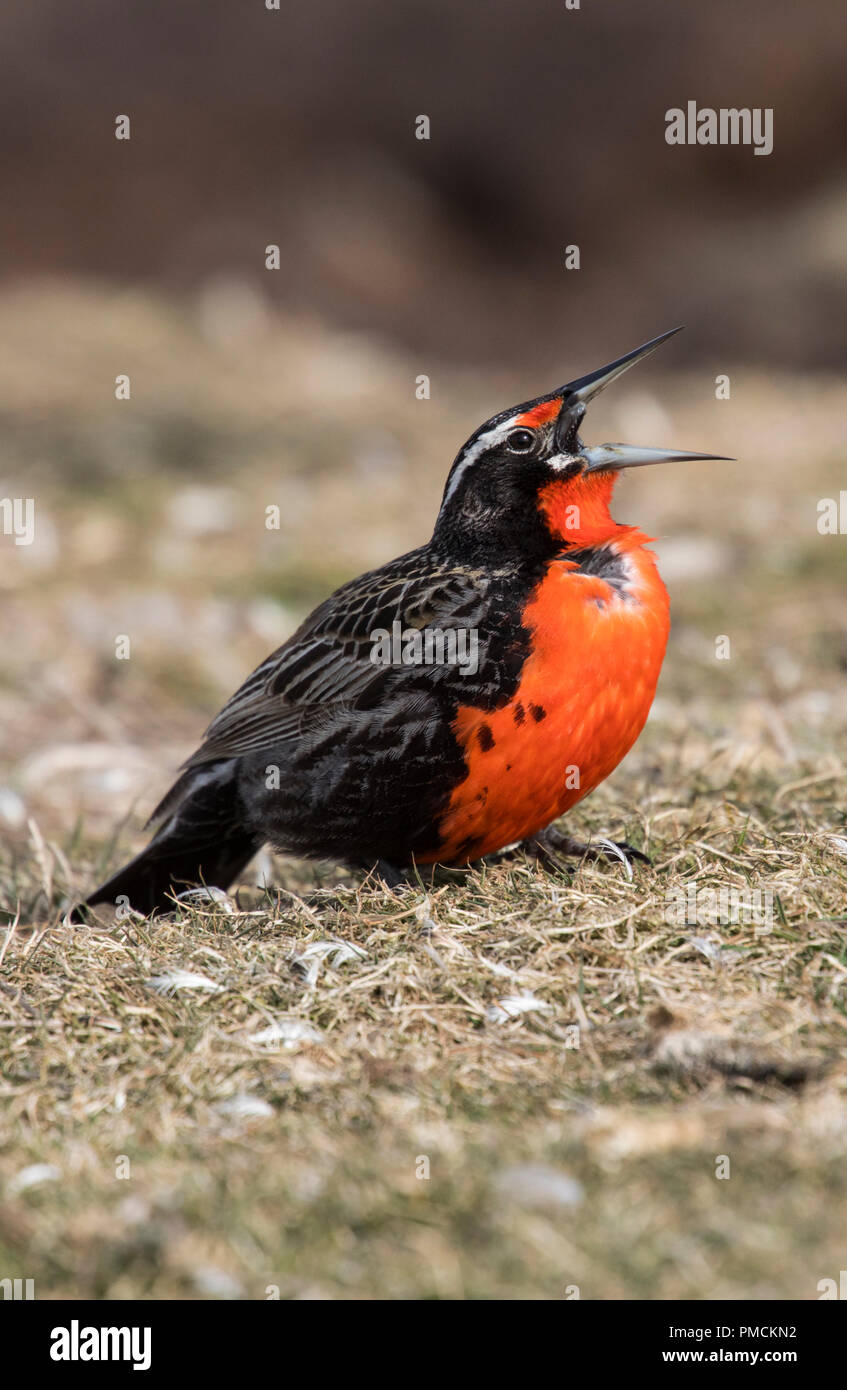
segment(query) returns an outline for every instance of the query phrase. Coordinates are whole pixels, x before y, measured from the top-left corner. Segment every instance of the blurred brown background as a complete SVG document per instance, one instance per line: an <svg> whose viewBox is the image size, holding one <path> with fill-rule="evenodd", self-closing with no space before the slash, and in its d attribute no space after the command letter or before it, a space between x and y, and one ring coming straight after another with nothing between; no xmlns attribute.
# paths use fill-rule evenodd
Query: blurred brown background
<svg viewBox="0 0 847 1390"><path fill-rule="evenodd" d="M847 546L816 531L817 501L844 488L842 367L847 331L846 15L836 4L619 2L475 4L468 0L293 4L235 3L11 3L2 10L0 278L0 497L34 497L37 535L29 547L0 534L0 818L25 860L30 814L64 841L78 812L97 843L128 813L135 832L221 701L333 586L427 539L449 465L461 442L490 414L584 372L679 322L688 329L593 406L585 436L735 455L739 462L644 471L621 482L616 514L655 535L674 606L674 643L660 692L691 720L695 694L722 708L734 739L749 701L795 699L801 752L817 757L833 741L847 652L842 600ZM667 146L665 111L687 103L774 108L774 148ZM714 635L733 637L733 662L715 662ZM715 399L717 374L731 375L731 400ZM131 140L115 140L115 116L130 116ZM565 270L565 246L580 246L581 269ZM281 269L265 269L266 245L280 245ZM130 376L131 400L115 400L115 378ZM415 139L416 116L430 116L431 140ZM415 379L430 376L432 399L416 400ZM131 638L131 660L115 659L118 636ZM266 507L280 507L280 530L265 527Z"/></svg>
<svg viewBox="0 0 847 1390"><path fill-rule="evenodd" d="M82 274L181 292L234 269L271 302L457 361L548 364L574 339L602 355L684 321L692 326L678 352L773 363L828 366L842 361L847 340L847 85L847 12L834 0L716 0L708 5L666 0L587 0L574 12L561 0L423 0L399 5L388 0L314 0L268 12L262 0L138 0L128 3L6 0L0 22L5 65L0 91L0 154L4 173L0 241L7 275ZM693 99L702 107L773 107L775 151L763 158L748 148L672 147L664 142L664 112ZM262 252L269 242L281 247L281 271L265 273ZM576 243L583 253L580 272L564 272L564 246ZM414 139L414 117L425 112L433 124L429 143ZM114 140L114 116L131 115L132 141Z"/></svg>
<svg viewBox="0 0 847 1390"><path fill-rule="evenodd" d="M264 1297L270 1281L287 1297L557 1297L578 1282L587 1298L812 1298L842 1268L847 1214L845 1068L813 1078L844 1052L847 871L847 533L821 535L819 503L846 490L847 12L833 0L583 0L579 11L558 0L314 0L268 12L262 0L7 0L0 13L0 498L34 499L34 544L0 538L0 1275L37 1277L39 1297ZM103 935L65 929L29 936L145 841L144 822L222 701L334 586L427 540L454 452L488 415L582 374L680 322L688 328L591 405L584 438L709 451L738 460L634 470L621 478L613 514L654 536L674 621L658 695L641 739L611 779L568 818L574 835L611 834L649 848L653 868L581 867L572 882L529 866L491 866L407 908L335 867L275 861L273 881L320 898L236 916L208 912ZM770 936L741 925L682 933L663 911L669 884L772 890L780 915ZM775 151L666 145L664 112L692 100L704 107L773 107ZM291 1012L301 1033L279 1053L258 1041ZM545 1001L513 1018L495 1001L525 987ZM563 1204L550 1213L533 1206L552 1169ZM336 941L362 948L341 967L319 953ZM212 983L159 994L172 971ZM115 1156L132 1154L133 1185L115 1181ZM576 1018L588 1041L578 1053L560 1038ZM433 1183L413 1175L414 1155L432 1153ZM715 1182L715 1155L732 1155L732 1182ZM131 117L131 141L113 138L119 114ZM281 270L264 269L269 243L281 246ZM419 114L431 117L431 141L414 139ZM569 244L581 247L581 270L564 269Z"/></svg>

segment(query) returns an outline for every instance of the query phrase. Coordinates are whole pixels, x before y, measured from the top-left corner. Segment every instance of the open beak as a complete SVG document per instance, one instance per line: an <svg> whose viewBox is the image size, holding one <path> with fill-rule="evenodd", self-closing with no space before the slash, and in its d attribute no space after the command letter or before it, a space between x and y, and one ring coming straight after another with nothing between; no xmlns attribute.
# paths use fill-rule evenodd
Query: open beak
<svg viewBox="0 0 847 1390"><path fill-rule="evenodd" d="M692 460L720 460L726 457L710 454L608 443L591 447L585 445L579 436L579 429L589 402L614 380L637 362L649 355L662 343L682 329L676 328L660 335L607 365L566 385L559 394L563 402L556 424L556 443L563 451L581 458L586 462L585 472L614 471L657 463Z"/></svg>
<svg viewBox="0 0 847 1390"><path fill-rule="evenodd" d="M587 462L586 472L603 471L618 471L628 468L675 461L704 460L721 460L730 461L727 456L719 456L706 453L668 450L656 448L607 443L602 445L582 448L579 453Z"/></svg>

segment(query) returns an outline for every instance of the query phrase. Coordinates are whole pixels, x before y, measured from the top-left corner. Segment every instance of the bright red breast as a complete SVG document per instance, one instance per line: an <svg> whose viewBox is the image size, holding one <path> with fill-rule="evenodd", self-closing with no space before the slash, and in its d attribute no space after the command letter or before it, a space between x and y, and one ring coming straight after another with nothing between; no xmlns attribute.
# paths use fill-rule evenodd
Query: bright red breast
<svg viewBox="0 0 847 1390"><path fill-rule="evenodd" d="M464 749L469 774L455 789L440 824L441 846L423 861L469 862L508 844L532 836L570 808L609 775L633 745L645 723L654 695L669 633L669 600L652 552L643 548L649 539L636 529L617 525L607 511L614 479L606 475L589 479L576 496L580 512L579 536L595 544L611 543L628 568L627 592L623 594L597 575L579 573L577 565L565 558L554 560L530 598L522 620L534 637L515 697L493 713L469 706L460 707L452 725ZM565 534L572 515L563 509L574 505L575 492L553 483L541 501L551 522Z"/></svg>

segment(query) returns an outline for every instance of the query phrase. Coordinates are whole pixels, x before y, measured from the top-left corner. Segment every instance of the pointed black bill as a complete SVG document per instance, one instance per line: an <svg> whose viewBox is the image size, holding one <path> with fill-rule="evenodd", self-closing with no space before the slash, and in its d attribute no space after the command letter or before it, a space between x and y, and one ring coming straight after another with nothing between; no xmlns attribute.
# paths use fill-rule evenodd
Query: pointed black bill
<svg viewBox="0 0 847 1390"><path fill-rule="evenodd" d="M607 365L585 376L568 383L560 392L563 402L563 409L570 409L580 404L585 406L608 385L637 362L649 355L662 343L682 330L681 325L658 336Z"/></svg>
<svg viewBox="0 0 847 1390"><path fill-rule="evenodd" d="M636 363L649 355L661 344L681 330L681 326L658 336L605 366L566 385L560 392L562 403L556 426L556 440L563 451L585 460L585 472L614 471L657 463L692 460L718 460L726 457L705 453L630 446L622 444L607 444L591 447L585 445L579 436L579 428L589 402L607 386Z"/></svg>
<svg viewBox="0 0 847 1390"><path fill-rule="evenodd" d="M727 457L705 453L671 450L606 443L602 445L589 447L583 446L580 451L580 456L588 462L585 472L606 471L618 471L628 468L675 461L708 460L735 461Z"/></svg>

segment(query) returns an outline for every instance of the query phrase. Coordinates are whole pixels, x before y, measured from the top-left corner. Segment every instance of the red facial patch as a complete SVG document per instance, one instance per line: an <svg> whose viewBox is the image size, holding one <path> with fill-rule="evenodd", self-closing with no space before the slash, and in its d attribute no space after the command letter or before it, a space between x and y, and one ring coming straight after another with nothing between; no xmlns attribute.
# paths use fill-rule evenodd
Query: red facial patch
<svg viewBox="0 0 847 1390"><path fill-rule="evenodd" d="M558 416L562 402L561 396L541 402L530 410L517 417L514 422L514 426L536 427L547 423L554 419Z"/></svg>

